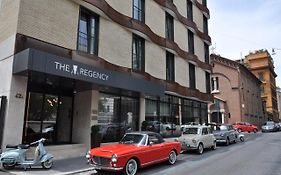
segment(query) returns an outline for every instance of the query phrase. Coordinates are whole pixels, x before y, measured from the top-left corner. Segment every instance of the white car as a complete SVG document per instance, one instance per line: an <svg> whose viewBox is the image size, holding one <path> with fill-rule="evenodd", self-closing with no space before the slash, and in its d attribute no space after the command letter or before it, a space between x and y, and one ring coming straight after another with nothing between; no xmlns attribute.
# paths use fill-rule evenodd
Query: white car
<svg viewBox="0 0 281 175"><path fill-rule="evenodd" d="M183 133L181 137L179 137L179 140L181 144L182 148L183 151L192 150L197 150L198 154L202 154L205 148L209 148L216 149L216 139L212 132L211 128L208 126L194 125L192 126L187 126L183 131Z"/></svg>

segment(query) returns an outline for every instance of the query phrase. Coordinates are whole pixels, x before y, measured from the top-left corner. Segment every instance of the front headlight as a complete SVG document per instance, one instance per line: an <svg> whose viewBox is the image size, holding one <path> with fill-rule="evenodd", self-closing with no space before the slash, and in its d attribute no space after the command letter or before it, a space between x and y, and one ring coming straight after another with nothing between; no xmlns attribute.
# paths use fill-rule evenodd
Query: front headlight
<svg viewBox="0 0 281 175"><path fill-rule="evenodd" d="M221 137L225 137L224 136L223 132L222 134L220 134Z"/></svg>
<svg viewBox="0 0 281 175"><path fill-rule="evenodd" d="M118 158L116 154L113 154L111 160L111 162L115 162L113 163L117 162Z"/></svg>
<svg viewBox="0 0 281 175"><path fill-rule="evenodd" d="M197 141L194 139L192 139L192 141L195 145Z"/></svg>

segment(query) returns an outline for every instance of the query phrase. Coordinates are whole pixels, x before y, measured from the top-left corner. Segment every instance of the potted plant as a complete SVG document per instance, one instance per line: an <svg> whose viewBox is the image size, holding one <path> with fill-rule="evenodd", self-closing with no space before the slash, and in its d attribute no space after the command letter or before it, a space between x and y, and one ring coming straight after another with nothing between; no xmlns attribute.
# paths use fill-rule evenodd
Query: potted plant
<svg viewBox="0 0 281 175"><path fill-rule="evenodd" d="M101 137L101 133L99 133L100 129L99 125L93 125L91 128L91 148L99 147L101 143L102 138Z"/></svg>

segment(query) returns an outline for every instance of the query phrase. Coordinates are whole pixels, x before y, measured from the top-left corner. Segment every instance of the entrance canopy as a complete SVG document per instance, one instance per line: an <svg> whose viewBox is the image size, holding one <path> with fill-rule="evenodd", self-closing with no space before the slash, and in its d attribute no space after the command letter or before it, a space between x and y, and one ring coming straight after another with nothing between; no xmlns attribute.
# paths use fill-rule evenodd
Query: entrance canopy
<svg viewBox="0 0 281 175"><path fill-rule="evenodd" d="M163 96L165 89L163 85L158 84L142 79L131 76L124 73L117 72L100 68L90 65L85 64L65 58L44 52L34 49L26 49L16 54L14 59L13 68L13 74L21 75L25 75L29 71L34 71L47 74L78 80L91 83L93 84L102 85L134 91L157 96Z"/></svg>

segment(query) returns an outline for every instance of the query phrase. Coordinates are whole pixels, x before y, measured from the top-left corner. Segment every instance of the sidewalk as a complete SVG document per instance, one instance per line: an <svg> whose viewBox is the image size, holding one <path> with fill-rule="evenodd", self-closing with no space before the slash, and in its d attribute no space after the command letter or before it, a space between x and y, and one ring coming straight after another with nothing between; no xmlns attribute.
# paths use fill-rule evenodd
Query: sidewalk
<svg viewBox="0 0 281 175"><path fill-rule="evenodd" d="M23 168L20 168L16 167L15 169L7 171L8 170L4 170L1 166L0 172L0 175L8 173L7 175L9 174L22 175L39 175L37 174L44 175L67 175L76 174L89 171L89 173L93 173L94 174L96 172L91 166L87 164L86 159L83 155L83 157L78 157L66 159L56 160L54 160L54 162L53 166L50 170L46 170L44 169L40 166L35 166L30 169L29 167L25 172ZM3 173L3 171L5 172L7 173Z"/></svg>

